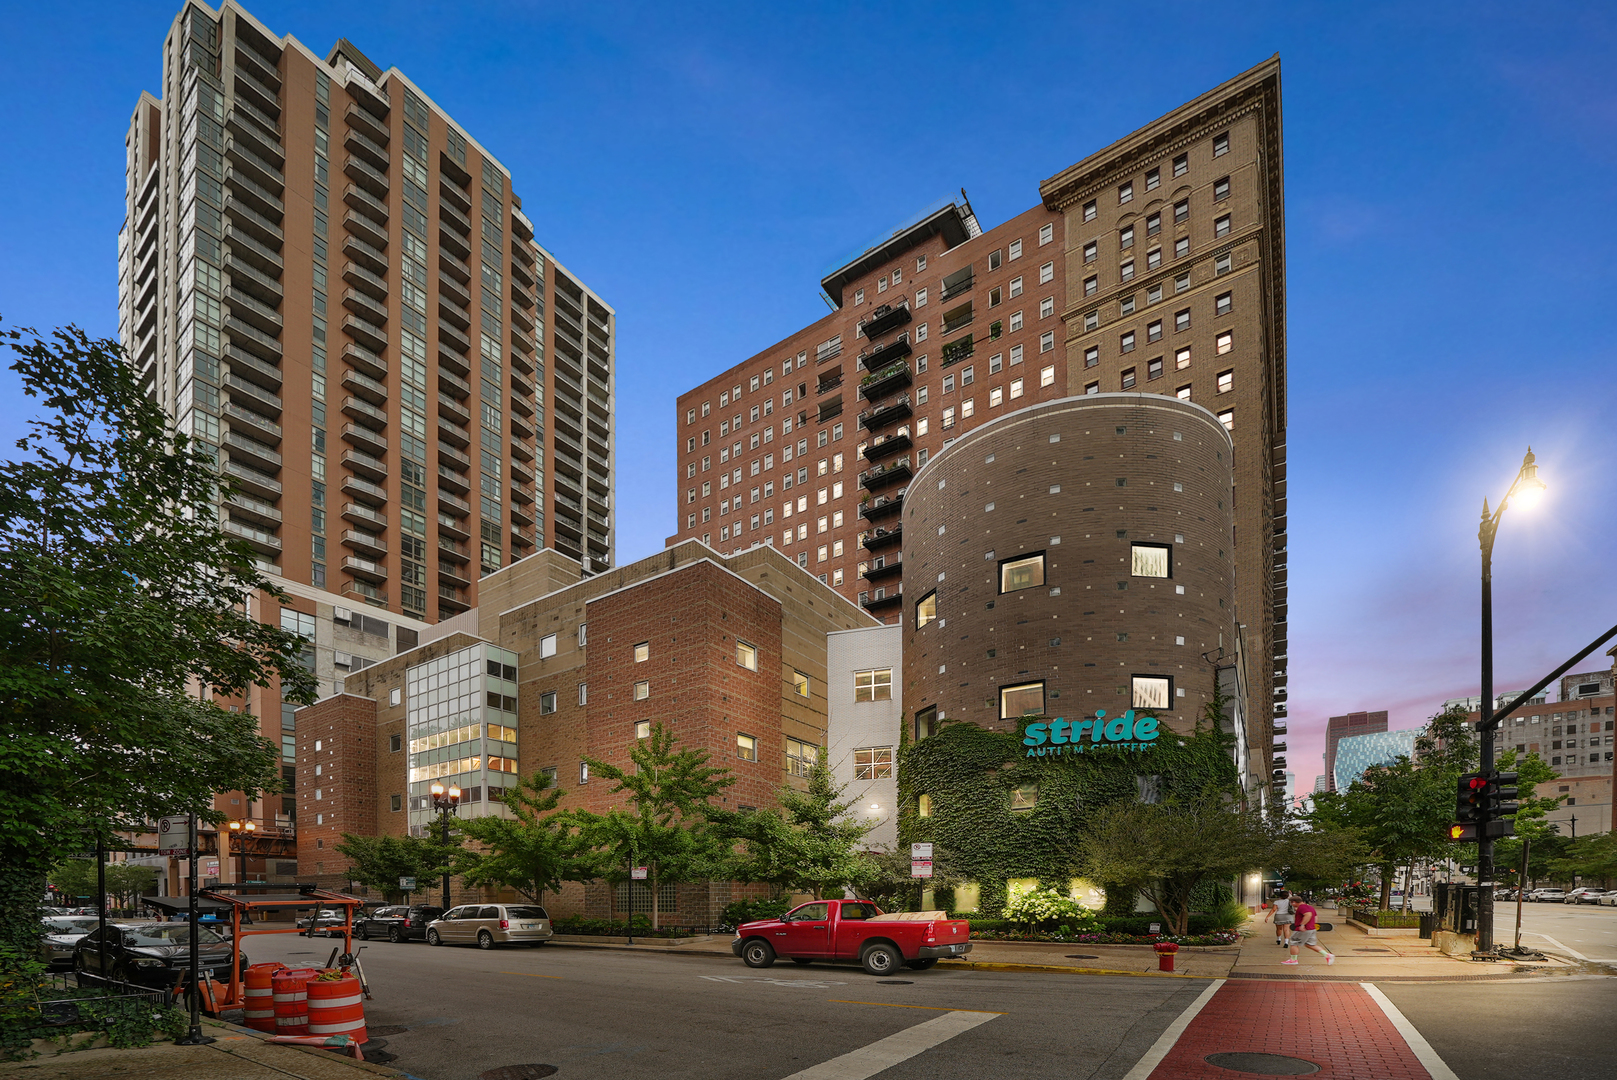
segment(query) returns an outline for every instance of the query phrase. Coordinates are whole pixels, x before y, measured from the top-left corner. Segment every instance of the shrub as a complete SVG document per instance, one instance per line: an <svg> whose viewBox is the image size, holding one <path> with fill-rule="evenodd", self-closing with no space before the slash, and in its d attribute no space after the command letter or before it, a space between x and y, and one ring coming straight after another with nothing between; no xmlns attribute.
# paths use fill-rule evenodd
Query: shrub
<svg viewBox="0 0 1617 1080"><path fill-rule="evenodd" d="M1115 885L1105 885L1104 890L1105 900L1102 911L1105 916L1127 917L1134 913L1137 901L1137 891L1127 886Z"/></svg>
<svg viewBox="0 0 1617 1080"><path fill-rule="evenodd" d="M1247 907L1230 896L1214 908L1210 913L1217 930L1239 930L1251 917ZM1193 922L1196 916L1192 916Z"/></svg>
<svg viewBox="0 0 1617 1080"><path fill-rule="evenodd" d="M1063 926L1079 932L1099 930L1100 926L1093 911L1075 902L1053 889L1039 889L1018 897L1005 905L1004 916L1006 921L1030 927Z"/></svg>
<svg viewBox="0 0 1617 1080"><path fill-rule="evenodd" d="M1154 923L1161 927L1166 927L1166 921L1160 914L1134 915L1125 917L1101 916L1099 929L1107 933L1140 936L1148 936L1152 933L1150 927ZM1195 912L1190 916L1187 928L1190 935L1206 935L1220 929L1214 916Z"/></svg>
<svg viewBox="0 0 1617 1080"><path fill-rule="evenodd" d="M721 916L721 924L730 927L737 927L745 923L778 917L793 907L789 900L756 899L735 901L725 907Z"/></svg>

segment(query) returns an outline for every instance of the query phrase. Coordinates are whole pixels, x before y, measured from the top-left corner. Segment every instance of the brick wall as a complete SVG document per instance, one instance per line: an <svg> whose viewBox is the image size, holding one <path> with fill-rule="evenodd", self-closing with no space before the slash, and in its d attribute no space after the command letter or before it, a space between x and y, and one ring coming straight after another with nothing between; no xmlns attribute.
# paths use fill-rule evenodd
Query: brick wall
<svg viewBox="0 0 1617 1080"><path fill-rule="evenodd" d="M345 832L370 836L377 832L377 774L374 738L376 727L376 701L353 694L340 694L298 711L298 850L299 880L333 888L346 888L346 859L334 850Z"/></svg>

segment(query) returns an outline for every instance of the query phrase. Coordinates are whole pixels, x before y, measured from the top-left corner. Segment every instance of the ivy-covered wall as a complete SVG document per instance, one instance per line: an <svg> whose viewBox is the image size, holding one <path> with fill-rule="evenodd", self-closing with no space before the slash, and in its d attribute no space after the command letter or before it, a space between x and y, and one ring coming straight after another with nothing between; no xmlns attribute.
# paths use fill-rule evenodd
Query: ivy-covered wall
<svg viewBox="0 0 1617 1080"><path fill-rule="evenodd" d="M1148 749L1130 751L1094 745L1079 755L1028 757L1021 737L1027 723L1044 721L1043 717L1026 717L1016 733L992 732L968 723L946 724L938 734L915 743L905 738L899 752L899 838L901 843L934 842L936 862L980 887L979 915L998 918L1005 907L1007 880L1033 878L1065 892L1071 879L1085 877L1079 842L1092 816L1104 805L1141 798L1143 778L1154 778L1155 798L1166 800L1201 791L1210 785L1234 792L1239 784L1228 737L1203 724L1193 734L1181 736L1165 730ZM1017 787L1037 784L1036 803L1029 809L1011 809ZM920 817L917 803L922 794L929 796L930 816ZM947 907L950 897L940 888L936 903Z"/></svg>

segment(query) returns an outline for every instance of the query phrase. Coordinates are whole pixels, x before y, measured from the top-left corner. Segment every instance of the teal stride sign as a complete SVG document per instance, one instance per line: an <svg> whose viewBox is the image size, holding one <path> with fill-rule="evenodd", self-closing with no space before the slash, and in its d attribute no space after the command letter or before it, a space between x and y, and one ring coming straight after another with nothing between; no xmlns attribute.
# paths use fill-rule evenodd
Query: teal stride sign
<svg viewBox="0 0 1617 1080"><path fill-rule="evenodd" d="M1105 710L1097 710L1095 718L1072 721L1061 718L1027 724L1022 741L1028 757L1084 753L1103 747L1135 751L1149 749L1158 737L1158 718L1151 716L1137 717L1132 709L1119 716L1107 720Z"/></svg>

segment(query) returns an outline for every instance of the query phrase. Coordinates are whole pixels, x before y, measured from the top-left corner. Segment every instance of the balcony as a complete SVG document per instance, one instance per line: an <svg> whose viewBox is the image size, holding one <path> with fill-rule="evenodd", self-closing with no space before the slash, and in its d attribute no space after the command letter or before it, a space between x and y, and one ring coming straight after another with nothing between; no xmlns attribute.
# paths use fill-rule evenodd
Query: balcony
<svg viewBox="0 0 1617 1080"><path fill-rule="evenodd" d="M910 355L912 351L909 333L905 333L886 343L869 348L857 356L857 363L870 372L880 370Z"/></svg>
<svg viewBox="0 0 1617 1080"><path fill-rule="evenodd" d="M438 370L438 386L441 393L446 393L463 401L470 396L470 388L467 382L441 365Z"/></svg>
<svg viewBox="0 0 1617 1080"><path fill-rule="evenodd" d="M343 505L342 516L345 520L373 529L386 530L388 523L386 515L364 504L350 502Z"/></svg>
<svg viewBox="0 0 1617 1080"><path fill-rule="evenodd" d="M279 196L284 192L285 184L284 174L275 164L256 153L241 140L229 136L226 140L226 155L232 163L257 184Z"/></svg>
<svg viewBox="0 0 1617 1080"><path fill-rule="evenodd" d="M355 314L380 326L385 326L388 320L388 311L386 305L359 290L351 288L343 291L343 306Z"/></svg>
<svg viewBox="0 0 1617 1080"><path fill-rule="evenodd" d="M344 113L349 126L364 131L369 138L380 144L387 144L390 140L390 133L386 124L378 119L366 110L351 102Z"/></svg>
<svg viewBox="0 0 1617 1080"><path fill-rule="evenodd" d="M277 91L255 78L242 66L238 65L233 68L235 87L238 97L245 97L266 114L279 115L280 111Z"/></svg>
<svg viewBox="0 0 1617 1080"><path fill-rule="evenodd" d="M974 309L969 302L959 308L947 313L943 316L941 333L946 336L963 329L974 321Z"/></svg>
<svg viewBox="0 0 1617 1080"><path fill-rule="evenodd" d="M385 454L387 449L387 440L385 436L360 425L350 423L343 426L342 433L344 440L360 449L376 455Z"/></svg>
<svg viewBox="0 0 1617 1080"><path fill-rule="evenodd" d="M221 441L233 460L240 460L253 467L263 470L279 470L282 463L282 457L277 451L232 428L228 428Z"/></svg>
<svg viewBox="0 0 1617 1080"><path fill-rule="evenodd" d="M282 316L275 310L249 294L233 288L226 290L225 301L228 306L230 314L274 337L278 337L283 329Z"/></svg>
<svg viewBox="0 0 1617 1080"><path fill-rule="evenodd" d="M447 583L439 583L439 607L441 616L451 616L469 610L470 605L465 596L464 591Z"/></svg>
<svg viewBox="0 0 1617 1080"><path fill-rule="evenodd" d="M440 274L439 287L440 294L447 294L458 304L464 308L469 308L471 304L471 295L465 285L448 275Z"/></svg>
<svg viewBox="0 0 1617 1080"><path fill-rule="evenodd" d="M282 401L280 397L254 384L241 379L233 374L226 374L224 381L229 397L233 398L238 394L251 401L254 408L269 412L278 418L282 411Z"/></svg>
<svg viewBox="0 0 1617 1080"><path fill-rule="evenodd" d="M384 278L353 261L345 261L342 277L351 286L369 295L377 301L385 301L390 288Z"/></svg>
<svg viewBox="0 0 1617 1080"><path fill-rule="evenodd" d="M275 220L284 217L284 203L280 195L263 186L242 171L226 166L224 180L226 185L234 195L253 205L263 214Z"/></svg>
<svg viewBox="0 0 1617 1080"><path fill-rule="evenodd" d="M471 256L471 246L465 237L458 233L445 221L441 220L439 232L440 241L444 248L450 251L462 260L467 259Z"/></svg>
<svg viewBox="0 0 1617 1080"><path fill-rule="evenodd" d="M264 499L275 499L280 497L282 490L281 482L270 474L254 468L239 459L227 455L223 465L223 474L229 478L243 491Z"/></svg>
<svg viewBox="0 0 1617 1080"><path fill-rule="evenodd" d="M388 150L357 127L350 125L344 141L349 151L363 158L379 170L386 170L390 162Z"/></svg>
<svg viewBox="0 0 1617 1080"><path fill-rule="evenodd" d="M386 227L379 225L365 216L350 210L344 216L344 227L351 234L357 235L362 239L378 248L385 248L389 239Z"/></svg>
<svg viewBox="0 0 1617 1080"><path fill-rule="evenodd" d="M469 354L471 342L465 333L453 327L440 324L439 329L440 341L448 341L463 357ZM464 359L462 360L463 367L457 368L457 373L466 374L468 369L464 366Z"/></svg>
<svg viewBox="0 0 1617 1080"><path fill-rule="evenodd" d="M447 322L462 331L469 330L471 320L468 310L459 304L446 292L440 291L438 297L438 309L441 320L440 327Z"/></svg>
<svg viewBox="0 0 1617 1080"><path fill-rule="evenodd" d="M390 186L388 179L383 173L361 158L350 154L344 164L344 172L353 181L380 199L386 199Z"/></svg>
<svg viewBox="0 0 1617 1080"><path fill-rule="evenodd" d="M439 208L441 221L451 227L462 236L469 236L471 231L470 220L452 205L441 202Z"/></svg>
<svg viewBox="0 0 1617 1080"><path fill-rule="evenodd" d="M438 567L439 581L454 585L462 589L470 586L470 571L449 561L440 559Z"/></svg>
<svg viewBox="0 0 1617 1080"><path fill-rule="evenodd" d="M342 404L342 412L359 423L376 430L384 430L388 424L388 416L384 411L357 397L346 396Z"/></svg>
<svg viewBox="0 0 1617 1080"><path fill-rule="evenodd" d="M278 308L283 299L283 287L280 281L260 271L247 261L231 254L227 257L225 267L230 276L231 287L247 293L273 309Z"/></svg>
<svg viewBox="0 0 1617 1080"><path fill-rule="evenodd" d="M862 606L869 611L887 610L898 607L902 601L902 584L896 586L877 588L861 601Z"/></svg>
<svg viewBox="0 0 1617 1080"><path fill-rule="evenodd" d="M884 304L873 310L869 319L859 325L866 339L873 339L910 322L912 315L908 300L904 300L897 304Z"/></svg>
<svg viewBox="0 0 1617 1080"><path fill-rule="evenodd" d="M378 224L385 233L390 216L386 203L357 185L351 183L345 186L343 201L347 206Z"/></svg>
<svg viewBox="0 0 1617 1080"><path fill-rule="evenodd" d="M974 274L972 268L968 267L946 276L943 281L939 299L945 301L970 291L974 284Z"/></svg>
<svg viewBox="0 0 1617 1080"><path fill-rule="evenodd" d="M438 467L438 482L441 488L447 488L459 495L464 496L468 494L470 490L469 476L451 469L448 465L440 463Z"/></svg>
<svg viewBox="0 0 1617 1080"><path fill-rule="evenodd" d="M873 582L892 579L902 573L902 561L897 552L889 556L876 557L870 564L862 576L867 580Z"/></svg>
<svg viewBox="0 0 1617 1080"><path fill-rule="evenodd" d="M872 468L860 474L859 479L861 486L869 490L898 479L909 479L913 474L909 457L905 455L882 466Z"/></svg>
<svg viewBox="0 0 1617 1080"><path fill-rule="evenodd" d="M507 419L514 437L523 440L531 440L535 434L535 429L519 412L512 410L507 415Z"/></svg>
<svg viewBox="0 0 1617 1080"><path fill-rule="evenodd" d="M282 550L280 541L272 532L228 517L221 521L222 530L233 538L245 541L261 553L274 557L279 556Z"/></svg>
<svg viewBox="0 0 1617 1080"><path fill-rule="evenodd" d="M224 230L224 238L227 257L240 258L269 276L279 278L283 271L284 263L280 253L266 245L250 233L237 227L232 223L226 223Z"/></svg>
<svg viewBox="0 0 1617 1080"><path fill-rule="evenodd" d="M469 195L445 173L440 175L440 194L441 200L450 204L464 214L470 214L472 209L472 203Z"/></svg>
<svg viewBox="0 0 1617 1080"><path fill-rule="evenodd" d="M282 520L281 511L270 503L254 497L242 491L232 491L226 498L223 504L233 516L242 517L268 528L278 527Z"/></svg>
<svg viewBox="0 0 1617 1080"><path fill-rule="evenodd" d="M282 440L282 429L278 423L228 399L221 410L233 430L239 428L242 432L271 446L278 447Z"/></svg>
<svg viewBox="0 0 1617 1080"><path fill-rule="evenodd" d="M342 456L342 462L357 474L375 481L385 481L388 475L388 467L386 463L365 452L354 449L344 449Z"/></svg>
<svg viewBox="0 0 1617 1080"><path fill-rule="evenodd" d="M375 558L385 557L387 550L387 545L383 539L363 531L345 530L341 538L343 545L362 554Z"/></svg>
<svg viewBox="0 0 1617 1080"><path fill-rule="evenodd" d="M439 261L439 266L442 271L463 283L469 283L471 279L471 271L466 263L440 248Z"/></svg>
<svg viewBox="0 0 1617 1080"><path fill-rule="evenodd" d="M387 346L388 338L383 328L353 314L344 315L342 327L356 342L378 355Z"/></svg>
<svg viewBox="0 0 1617 1080"><path fill-rule="evenodd" d="M280 226L263 215L244 201L236 199L233 195L227 194L224 200L224 211L230 218L233 224L252 235L267 247L277 251L282 247L284 240L284 232Z"/></svg>
<svg viewBox="0 0 1617 1080"><path fill-rule="evenodd" d="M278 363L282 355L282 346L277 338L265 333L231 314L224 319L224 328L229 336L231 345L243 349L265 361Z"/></svg>
<svg viewBox="0 0 1617 1080"><path fill-rule="evenodd" d="M908 431L901 431L895 434L882 436L875 439L865 448L864 455L867 461L876 461L910 449L913 443Z"/></svg>
<svg viewBox="0 0 1617 1080"><path fill-rule="evenodd" d="M356 577L373 582L385 582L387 578L387 571L383 566L373 560L357 556L350 555L343 558L343 567Z"/></svg>
<svg viewBox="0 0 1617 1080"><path fill-rule="evenodd" d="M893 400L859 414L859 424L868 430L874 430L889 423L911 416L913 411L909 394L904 394Z"/></svg>
<svg viewBox="0 0 1617 1080"><path fill-rule="evenodd" d="M868 532L863 539L863 545L867 551L882 551L897 545L904 537L904 524L900 522L893 522L891 529L873 529Z"/></svg>
<svg viewBox="0 0 1617 1080"><path fill-rule="evenodd" d="M946 367L964 360L973 355L974 351L973 335L968 334L966 337L944 345L941 351L941 366Z"/></svg>
<svg viewBox="0 0 1617 1080"><path fill-rule="evenodd" d="M470 457L441 440L438 446L438 457L439 461L464 471L470 471L472 464Z"/></svg>
<svg viewBox="0 0 1617 1080"><path fill-rule="evenodd" d="M444 516L442 512L446 507L450 514L456 517L463 518L470 517L472 510L470 504L466 501L450 493L440 489L437 494L440 510L440 517Z"/></svg>
<svg viewBox="0 0 1617 1080"><path fill-rule="evenodd" d="M873 401L895 391L911 385L913 375L912 370L906 361L901 360L865 376L861 381L860 394L868 400Z"/></svg>
<svg viewBox="0 0 1617 1080"><path fill-rule="evenodd" d="M512 502L508 507L509 514L513 523L518 526L526 527L534 525L534 519L528 509Z"/></svg>
<svg viewBox="0 0 1617 1080"><path fill-rule="evenodd" d="M445 536L439 536L438 541L438 548L441 561L446 557L464 564L469 561L468 547Z"/></svg>
<svg viewBox="0 0 1617 1080"><path fill-rule="evenodd" d="M872 522L893 517L901 511L905 492L901 490L891 495L882 496L861 501L860 516Z"/></svg>
<svg viewBox="0 0 1617 1080"><path fill-rule="evenodd" d="M375 351L360 344L348 342L343 345L342 355L345 361L375 380L382 380L387 377L388 369L387 361ZM350 316L345 321L356 321ZM381 342L385 346L385 336Z"/></svg>
<svg viewBox="0 0 1617 1080"><path fill-rule="evenodd" d="M441 395L438 398L438 410L440 415L445 416L459 424L469 427L471 420L471 414L465 406L452 398Z"/></svg>
<svg viewBox="0 0 1617 1080"><path fill-rule="evenodd" d="M468 429L441 416L438 419L439 440L464 448L471 442Z"/></svg>
<svg viewBox="0 0 1617 1080"><path fill-rule="evenodd" d="M385 488L357 476L345 476L342 481L342 489L356 498L367 501L372 505L384 505L388 500L388 494ZM385 465L383 471L385 477Z"/></svg>
<svg viewBox="0 0 1617 1080"><path fill-rule="evenodd" d="M366 267L376 275L384 275L388 268L388 260L384 251L368 243L359 237L349 234L344 237L342 246L344 251L357 262Z"/></svg>

